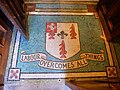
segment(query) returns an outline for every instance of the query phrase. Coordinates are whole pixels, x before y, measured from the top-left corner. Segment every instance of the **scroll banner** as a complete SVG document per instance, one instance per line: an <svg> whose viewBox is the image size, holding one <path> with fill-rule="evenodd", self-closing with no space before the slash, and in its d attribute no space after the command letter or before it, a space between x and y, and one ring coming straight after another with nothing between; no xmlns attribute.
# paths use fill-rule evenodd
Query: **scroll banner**
<svg viewBox="0 0 120 90"><path fill-rule="evenodd" d="M56 62L58 61L54 61L50 60L52 61L46 59L46 55L43 53L36 53L32 54L22 54L21 57L20 61L23 62L30 62L39 61L39 66L42 67L50 69L62 70L66 70L75 69L87 66L88 64L87 60L102 61L104 61L104 54L100 54L88 53L84 53L80 55L81 60L80 58L80 60L66 61L60 61Z"/></svg>

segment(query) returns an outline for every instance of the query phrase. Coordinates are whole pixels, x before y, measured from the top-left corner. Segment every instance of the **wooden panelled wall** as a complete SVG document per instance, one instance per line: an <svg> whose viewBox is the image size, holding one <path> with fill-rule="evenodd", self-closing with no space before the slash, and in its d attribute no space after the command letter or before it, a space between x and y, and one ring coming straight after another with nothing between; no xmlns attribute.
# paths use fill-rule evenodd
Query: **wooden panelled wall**
<svg viewBox="0 0 120 90"><path fill-rule="evenodd" d="M106 36L108 41L110 41L116 37L120 36L120 0L99 0L99 2L97 6L98 14L99 12L100 19L102 23L105 33Z"/></svg>
<svg viewBox="0 0 120 90"><path fill-rule="evenodd" d="M3 84L4 80L3 82L6 68L7 61L9 49L10 44L11 40L12 33L13 25L1 10L0 11L0 88L2 88Z"/></svg>
<svg viewBox="0 0 120 90"><path fill-rule="evenodd" d="M27 36L26 23L27 19L26 21L27 17L25 14L24 7L24 1L22 0L1 0L0 3L0 8L7 17L11 22L14 26L16 26L21 33L25 38L29 38Z"/></svg>
<svg viewBox="0 0 120 90"><path fill-rule="evenodd" d="M20 34L24 34L22 35L27 38L26 25L26 17L24 9L24 1L22 0L0 0L0 90L1 90L4 84L3 85L4 81L4 78L6 67L8 56L10 44L13 30L14 26L22 33Z"/></svg>

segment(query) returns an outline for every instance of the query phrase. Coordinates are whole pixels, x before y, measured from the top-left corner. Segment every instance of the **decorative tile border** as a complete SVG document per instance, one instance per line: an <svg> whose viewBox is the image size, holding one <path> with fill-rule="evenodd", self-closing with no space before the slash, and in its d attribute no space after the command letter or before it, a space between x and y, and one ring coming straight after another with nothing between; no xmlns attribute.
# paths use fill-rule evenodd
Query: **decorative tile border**
<svg viewBox="0 0 120 90"><path fill-rule="evenodd" d="M25 0L25 2L26 4L31 3L39 3L52 4L56 3L59 4L59 3L62 4L60 3L65 4L88 4L97 5L97 4L99 0L55 0L57 1L53 0L41 0L43 1L37 0Z"/></svg>
<svg viewBox="0 0 120 90"><path fill-rule="evenodd" d="M73 16L86 15L94 15L94 13L77 13L71 12L73 13L69 12L28 12L28 15L72 15L70 16L74 15Z"/></svg>
<svg viewBox="0 0 120 90"><path fill-rule="evenodd" d="M79 73L23 73L21 72L20 74L20 69L17 69L16 65L17 63L17 56L19 48L21 34L20 34L18 30L17 34L15 46L14 50L12 63L10 69L8 77L8 80L14 80L27 79L31 79L46 78L71 78L75 76L80 78L81 77L107 77L105 76L110 77L117 77L117 72L115 67L113 67L114 65L112 57L110 50L109 43L107 41L103 31L102 30L103 34L103 35L100 37L104 40L107 52L109 55L108 54L109 63L110 67L108 67L107 66L106 71L102 72L91 72L81 73L83 72Z"/></svg>
<svg viewBox="0 0 120 90"><path fill-rule="evenodd" d="M20 39L21 35L19 31L18 30L15 42L14 50L13 54L13 58L11 67L14 68L16 68L17 60L18 51L20 42Z"/></svg>
<svg viewBox="0 0 120 90"><path fill-rule="evenodd" d="M21 77L19 78L24 79L40 79L38 78L46 79L51 78L55 79L64 78L74 78L72 77L78 78L90 78L94 77L92 78L99 77L105 77L106 76L106 72L88 72L84 73L43 73L39 74L38 72L38 74L32 73L34 74L30 73L27 74L26 72L25 74L21 73ZM76 76L77 77L75 77L75 76Z"/></svg>
<svg viewBox="0 0 120 90"><path fill-rule="evenodd" d="M107 77L109 78L113 78L117 77L117 72L116 67L112 66L110 67L106 67Z"/></svg>
<svg viewBox="0 0 120 90"><path fill-rule="evenodd" d="M9 71L8 80L12 81L10 80L15 81L18 80L16 81L20 80L20 71L21 73L20 69L16 68L10 68Z"/></svg>

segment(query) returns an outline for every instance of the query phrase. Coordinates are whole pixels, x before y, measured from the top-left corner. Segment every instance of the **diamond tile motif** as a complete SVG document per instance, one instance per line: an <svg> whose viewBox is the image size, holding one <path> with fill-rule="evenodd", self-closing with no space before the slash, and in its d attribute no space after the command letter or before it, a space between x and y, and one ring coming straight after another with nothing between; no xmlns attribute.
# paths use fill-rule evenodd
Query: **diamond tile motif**
<svg viewBox="0 0 120 90"><path fill-rule="evenodd" d="M117 77L117 74L116 67L108 67L106 68L107 72L107 76L110 78L115 77Z"/></svg>
<svg viewBox="0 0 120 90"><path fill-rule="evenodd" d="M20 78L20 69L16 68L18 69L14 68L10 68L8 78L8 80L19 80Z"/></svg>

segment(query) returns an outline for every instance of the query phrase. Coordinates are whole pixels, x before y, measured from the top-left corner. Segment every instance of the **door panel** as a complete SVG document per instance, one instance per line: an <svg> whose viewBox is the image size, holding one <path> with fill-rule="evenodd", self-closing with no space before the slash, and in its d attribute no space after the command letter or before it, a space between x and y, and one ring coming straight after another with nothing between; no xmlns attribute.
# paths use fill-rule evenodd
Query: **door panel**
<svg viewBox="0 0 120 90"><path fill-rule="evenodd" d="M8 56L9 48L11 40L12 32L8 27L7 30L2 27L2 25L0 25L0 81L2 84L3 80L6 67L7 60Z"/></svg>
<svg viewBox="0 0 120 90"><path fill-rule="evenodd" d="M107 39L107 41L109 41L119 36L120 36L120 17L119 19L120 15L120 8L119 10L120 6L120 0L99 0L99 2L97 6L98 13L100 17L101 22L103 26L104 31ZM107 25L107 29L106 27Z"/></svg>

